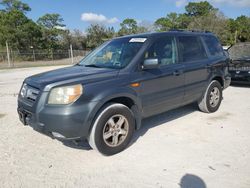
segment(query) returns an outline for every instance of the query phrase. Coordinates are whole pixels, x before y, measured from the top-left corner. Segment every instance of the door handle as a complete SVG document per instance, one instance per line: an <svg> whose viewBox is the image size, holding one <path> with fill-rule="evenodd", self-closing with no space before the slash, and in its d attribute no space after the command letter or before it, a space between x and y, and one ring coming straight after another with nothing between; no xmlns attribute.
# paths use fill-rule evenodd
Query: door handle
<svg viewBox="0 0 250 188"><path fill-rule="evenodd" d="M175 70L173 73L174 76L179 76L184 72L177 70Z"/></svg>
<svg viewBox="0 0 250 188"><path fill-rule="evenodd" d="M212 68L212 65L208 64L207 63L206 68Z"/></svg>

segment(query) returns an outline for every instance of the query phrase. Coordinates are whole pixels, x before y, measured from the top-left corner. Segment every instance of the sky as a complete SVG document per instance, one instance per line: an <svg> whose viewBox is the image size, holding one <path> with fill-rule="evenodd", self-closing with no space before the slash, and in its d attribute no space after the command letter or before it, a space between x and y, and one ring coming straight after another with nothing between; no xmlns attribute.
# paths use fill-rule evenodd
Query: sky
<svg viewBox="0 0 250 188"><path fill-rule="evenodd" d="M195 1L197 2L199 0L133 0L129 1L114 0L21 0L30 6L32 10L26 15L36 21L39 17L47 13L58 13L63 17L66 28L71 30L76 29L83 31L92 23L99 23L103 24L107 26L112 26L116 29L118 29L120 23L126 18L133 18L139 22L145 21L146 22L153 22L157 19L161 17L165 17L168 13L172 12L183 13L185 10L185 6L188 2ZM218 8L223 12L226 17L235 18L242 15L250 16L250 0L208 0L214 7Z"/></svg>

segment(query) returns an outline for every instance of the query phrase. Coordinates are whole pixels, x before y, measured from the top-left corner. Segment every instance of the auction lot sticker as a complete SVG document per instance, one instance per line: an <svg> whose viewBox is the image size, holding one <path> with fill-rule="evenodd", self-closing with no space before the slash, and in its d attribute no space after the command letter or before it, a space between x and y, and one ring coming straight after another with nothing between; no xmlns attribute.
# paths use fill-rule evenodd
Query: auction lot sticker
<svg viewBox="0 0 250 188"><path fill-rule="evenodd" d="M148 39L146 38L131 38L129 42L130 42L133 43L131 42L143 43Z"/></svg>

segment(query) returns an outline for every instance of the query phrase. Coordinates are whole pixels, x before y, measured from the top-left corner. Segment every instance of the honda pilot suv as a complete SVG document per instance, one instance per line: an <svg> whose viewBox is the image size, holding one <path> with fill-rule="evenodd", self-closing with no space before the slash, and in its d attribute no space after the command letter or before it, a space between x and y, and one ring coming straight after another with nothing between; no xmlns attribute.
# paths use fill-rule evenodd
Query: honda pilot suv
<svg viewBox="0 0 250 188"><path fill-rule="evenodd" d="M21 88L18 98L18 115L24 125L29 125L38 131L58 139L87 139L90 146L105 155L113 155L125 149L131 141L134 131L139 129L143 118L151 116L192 103L197 103L201 111L208 113L217 111L221 103L223 90L229 86L231 80L228 70L229 58L224 52L218 40L212 33L204 32L180 31L171 31L167 32L133 35L116 38L103 44L88 55L76 65L35 75L25 79Z"/></svg>

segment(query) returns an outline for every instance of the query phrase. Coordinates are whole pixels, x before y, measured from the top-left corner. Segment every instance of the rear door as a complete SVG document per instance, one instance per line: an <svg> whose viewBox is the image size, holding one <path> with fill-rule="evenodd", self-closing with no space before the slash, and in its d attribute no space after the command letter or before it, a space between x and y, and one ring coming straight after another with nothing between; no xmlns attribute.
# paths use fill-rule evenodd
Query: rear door
<svg viewBox="0 0 250 188"><path fill-rule="evenodd" d="M185 93L184 98L185 103L189 103L198 100L207 86L207 82L209 78L209 74L210 74L208 69L209 63L208 57L200 36L190 35L191 36L187 35L183 36L179 36L178 39L179 58L180 62L184 65L185 89Z"/></svg>
<svg viewBox="0 0 250 188"><path fill-rule="evenodd" d="M141 82L141 96L144 116L148 116L163 112L178 106L182 104L183 100L184 92L184 84L183 65L178 63L177 57L177 53L176 38L171 36L166 36L157 39L145 53L144 55L144 59L153 59L157 58L160 64L160 68L148 70L143 70L140 72Z"/></svg>

